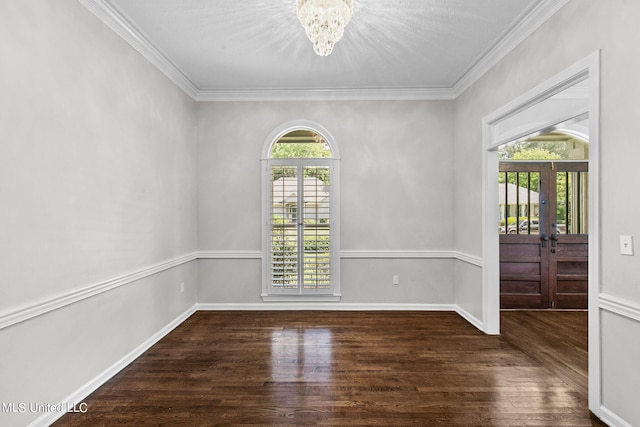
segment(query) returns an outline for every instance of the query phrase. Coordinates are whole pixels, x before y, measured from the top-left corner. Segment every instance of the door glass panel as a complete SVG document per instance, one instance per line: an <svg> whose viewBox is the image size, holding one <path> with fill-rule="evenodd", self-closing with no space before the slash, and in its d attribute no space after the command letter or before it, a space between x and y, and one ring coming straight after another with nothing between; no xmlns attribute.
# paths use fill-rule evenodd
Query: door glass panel
<svg viewBox="0 0 640 427"><path fill-rule="evenodd" d="M298 288L298 236L297 213L298 193L297 170L296 166L271 166L271 173L271 262L271 283L274 288Z"/></svg>
<svg viewBox="0 0 640 427"><path fill-rule="evenodd" d="M556 179L557 194L556 215L556 229L558 234L588 234L588 172L557 172Z"/></svg>
<svg viewBox="0 0 640 427"><path fill-rule="evenodd" d="M500 172L499 177L499 205L500 215L499 234L539 234L539 188L540 174L537 172Z"/></svg>

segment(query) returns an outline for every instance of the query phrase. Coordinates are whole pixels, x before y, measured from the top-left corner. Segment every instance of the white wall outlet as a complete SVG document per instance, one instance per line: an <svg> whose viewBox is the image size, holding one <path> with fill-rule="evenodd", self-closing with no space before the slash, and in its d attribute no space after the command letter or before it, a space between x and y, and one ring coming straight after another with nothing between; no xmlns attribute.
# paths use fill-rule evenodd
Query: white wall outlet
<svg viewBox="0 0 640 427"><path fill-rule="evenodd" d="M181 282L180 285L180 293L183 293L184 291L184 282Z"/></svg>
<svg viewBox="0 0 640 427"><path fill-rule="evenodd" d="M627 255L632 256L633 254L633 237L628 235L626 236L620 236L620 253L623 255Z"/></svg>
<svg viewBox="0 0 640 427"><path fill-rule="evenodd" d="M393 285L399 285L399 275L393 275L392 281L393 279Z"/></svg>

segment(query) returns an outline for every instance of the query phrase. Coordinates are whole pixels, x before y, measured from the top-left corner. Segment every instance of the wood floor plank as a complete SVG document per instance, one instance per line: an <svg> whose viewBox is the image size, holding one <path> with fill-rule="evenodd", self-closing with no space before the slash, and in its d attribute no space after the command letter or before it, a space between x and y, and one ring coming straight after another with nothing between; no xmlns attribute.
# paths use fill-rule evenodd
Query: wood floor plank
<svg viewBox="0 0 640 427"><path fill-rule="evenodd" d="M582 426L602 425L587 409L586 368L586 312L553 318L534 312L506 312L502 313L503 333L500 337L484 335L456 314L447 312L366 312L289 311L285 312L197 312L126 368L86 399L87 413L67 413L55 426L109 425L184 425L193 426L238 425L247 426L298 425L369 426L373 425Z"/></svg>

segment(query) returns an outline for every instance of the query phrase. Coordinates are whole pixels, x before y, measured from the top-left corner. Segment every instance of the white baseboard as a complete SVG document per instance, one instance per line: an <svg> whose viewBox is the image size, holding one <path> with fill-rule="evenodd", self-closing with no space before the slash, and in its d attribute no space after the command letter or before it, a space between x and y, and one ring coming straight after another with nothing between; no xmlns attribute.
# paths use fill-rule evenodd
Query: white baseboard
<svg viewBox="0 0 640 427"><path fill-rule="evenodd" d="M184 312L159 331L92 380L60 402L60 407L76 408L84 399L136 359L197 311L225 311L240 310L244 311L277 310L334 310L357 311L454 311L479 330L483 330L483 323L475 317L460 307L454 304L395 304L383 303L361 304L333 304L329 303L307 304L283 303L266 304L262 303L251 303L249 304L197 304ZM612 427L633 427L629 423L602 405L600 411L600 419ZM28 425L31 427L49 426L62 416L65 412L52 412L43 415Z"/></svg>
<svg viewBox="0 0 640 427"><path fill-rule="evenodd" d="M196 310L209 311L273 311L298 310L355 311L456 311L456 306L452 304L409 304L377 303L313 303L306 302L302 303L288 302L270 302L268 303L225 304L207 303L200 303L196 305Z"/></svg>
<svg viewBox="0 0 640 427"><path fill-rule="evenodd" d="M228 311L239 310L243 311L288 310L325 310L362 311L452 311L458 314L481 331L483 323L455 304L396 304L386 303L348 304L338 303L249 303L247 304L196 304L177 317L133 350L93 379L71 394L56 406L67 408L77 408L83 400L113 377L197 311ZM28 425L30 427L49 426L66 413L64 412L49 412L41 416ZM611 413L611 418L616 416ZM627 424L619 424L623 427Z"/></svg>
<svg viewBox="0 0 640 427"><path fill-rule="evenodd" d="M459 306L455 304L455 309L456 313L462 317L468 322L478 329L479 330L484 332L484 323Z"/></svg>
<svg viewBox="0 0 640 427"><path fill-rule="evenodd" d="M195 306L184 312L133 350L103 372L66 398L60 403L59 407L68 408L77 408L80 403L88 396L118 373L164 337L170 332L182 323L195 312ZM44 414L28 425L32 427L49 426L66 413L61 411L59 412L50 412Z"/></svg>
<svg viewBox="0 0 640 427"><path fill-rule="evenodd" d="M600 408L600 419L610 427L633 427L632 425L602 405Z"/></svg>
<svg viewBox="0 0 640 427"><path fill-rule="evenodd" d="M456 304L429 304L375 303L307 303L279 302L277 303L248 303L244 304L224 303L220 304L212 303L200 303L196 304L196 310L207 311L274 311L296 310L357 311L450 311L455 312L472 325L483 332L484 323Z"/></svg>

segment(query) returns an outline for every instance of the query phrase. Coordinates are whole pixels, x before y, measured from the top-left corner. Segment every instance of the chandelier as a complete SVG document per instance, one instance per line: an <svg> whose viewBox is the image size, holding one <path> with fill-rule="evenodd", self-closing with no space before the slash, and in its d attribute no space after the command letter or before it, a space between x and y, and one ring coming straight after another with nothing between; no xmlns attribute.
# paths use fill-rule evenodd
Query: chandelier
<svg viewBox="0 0 640 427"><path fill-rule="evenodd" d="M297 14L298 18L305 29L306 34L313 44L314 51L321 56L328 56L332 51L334 46L342 37L344 32L344 28L352 17L354 0L297 0Z"/></svg>

